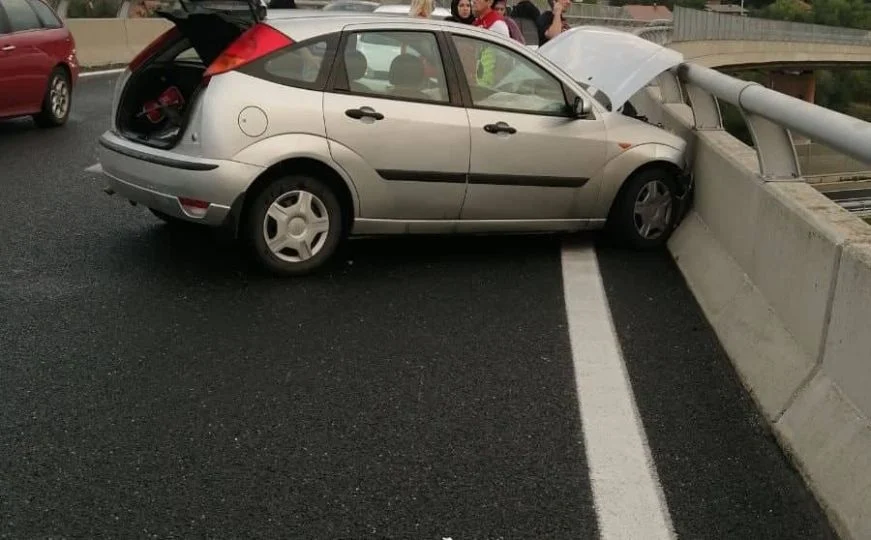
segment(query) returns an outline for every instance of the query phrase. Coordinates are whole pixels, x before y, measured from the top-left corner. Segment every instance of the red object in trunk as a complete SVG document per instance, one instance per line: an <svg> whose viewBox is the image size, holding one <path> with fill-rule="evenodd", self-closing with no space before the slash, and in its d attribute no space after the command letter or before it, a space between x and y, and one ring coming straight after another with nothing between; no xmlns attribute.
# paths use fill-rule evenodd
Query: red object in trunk
<svg viewBox="0 0 871 540"><path fill-rule="evenodd" d="M149 121L155 124L163 120L165 116L163 110L170 107L176 108L180 110L183 106L185 102L184 98L179 88L175 86L171 86L164 91L157 99L146 102L143 106L143 113Z"/></svg>

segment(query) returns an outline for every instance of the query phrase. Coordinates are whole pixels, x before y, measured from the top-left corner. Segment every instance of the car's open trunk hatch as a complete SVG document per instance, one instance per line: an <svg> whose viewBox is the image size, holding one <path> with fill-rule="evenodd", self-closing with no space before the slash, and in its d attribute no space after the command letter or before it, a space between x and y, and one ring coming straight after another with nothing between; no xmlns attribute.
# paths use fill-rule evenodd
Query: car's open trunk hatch
<svg viewBox="0 0 871 540"><path fill-rule="evenodd" d="M167 149L175 146L184 130L196 100L205 88L203 75L217 57L258 19L243 10L216 11L196 5L191 11L158 12L161 16L172 22L175 27L149 45L129 66L131 73L120 95L115 118L116 130L126 138L151 146Z"/></svg>

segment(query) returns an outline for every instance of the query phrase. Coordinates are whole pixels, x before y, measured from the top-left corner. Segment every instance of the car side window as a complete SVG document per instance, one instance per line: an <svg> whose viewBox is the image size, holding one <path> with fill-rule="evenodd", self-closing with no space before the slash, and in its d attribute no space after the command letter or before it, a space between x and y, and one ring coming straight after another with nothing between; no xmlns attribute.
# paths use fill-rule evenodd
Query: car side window
<svg viewBox="0 0 871 540"><path fill-rule="evenodd" d="M422 31L367 31L350 35L341 53L342 65L336 84L337 89L352 93L403 100L439 103L449 103L449 95L444 67L435 34Z"/></svg>
<svg viewBox="0 0 871 540"><path fill-rule="evenodd" d="M35 12L25 0L2 0L2 5L5 10L12 32L18 32L42 28L42 25Z"/></svg>
<svg viewBox="0 0 871 540"><path fill-rule="evenodd" d="M567 116L567 103L562 83L555 77L531 61L505 47L478 39L455 35L452 39L459 54L463 72L469 87L473 108L495 109L528 113Z"/></svg>
<svg viewBox="0 0 871 540"><path fill-rule="evenodd" d="M27 0L28 3L38 16L44 28L52 29L61 28L63 24L49 7L40 0Z"/></svg>
<svg viewBox="0 0 871 540"><path fill-rule="evenodd" d="M301 86L305 87L315 84L325 66L324 62L328 49L328 41L324 39L308 43L302 43L291 47L285 52L269 59L263 64L263 68L266 73L279 82L293 86Z"/></svg>

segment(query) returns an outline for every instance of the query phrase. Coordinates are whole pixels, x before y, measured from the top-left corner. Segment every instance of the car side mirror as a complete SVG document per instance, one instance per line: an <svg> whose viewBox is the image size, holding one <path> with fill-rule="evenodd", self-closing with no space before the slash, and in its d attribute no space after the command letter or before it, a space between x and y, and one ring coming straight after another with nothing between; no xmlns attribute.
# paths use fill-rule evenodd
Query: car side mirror
<svg viewBox="0 0 871 540"><path fill-rule="evenodd" d="M572 103L571 108L571 113L574 118L586 118L591 114L592 110L592 103L579 96L575 96Z"/></svg>

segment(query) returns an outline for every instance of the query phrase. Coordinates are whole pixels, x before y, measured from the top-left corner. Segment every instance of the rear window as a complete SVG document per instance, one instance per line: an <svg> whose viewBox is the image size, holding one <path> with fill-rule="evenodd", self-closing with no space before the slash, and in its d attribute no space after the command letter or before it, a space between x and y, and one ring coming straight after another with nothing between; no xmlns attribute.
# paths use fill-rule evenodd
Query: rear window
<svg viewBox="0 0 871 540"><path fill-rule="evenodd" d="M327 51L327 40L323 39L301 46L293 46L280 55L270 58L264 62L263 69L274 78L282 80L289 84L301 83L306 86L316 82L321 71L323 70Z"/></svg>
<svg viewBox="0 0 871 540"><path fill-rule="evenodd" d="M259 78L284 85L315 90L323 90L325 86L336 52L338 37L337 33L317 37L296 43L284 49L275 52L247 66L243 66L240 71Z"/></svg>
<svg viewBox="0 0 871 540"><path fill-rule="evenodd" d="M5 10L12 32L18 32L42 28L42 24L34 11L25 0L0 0L0 4Z"/></svg>

